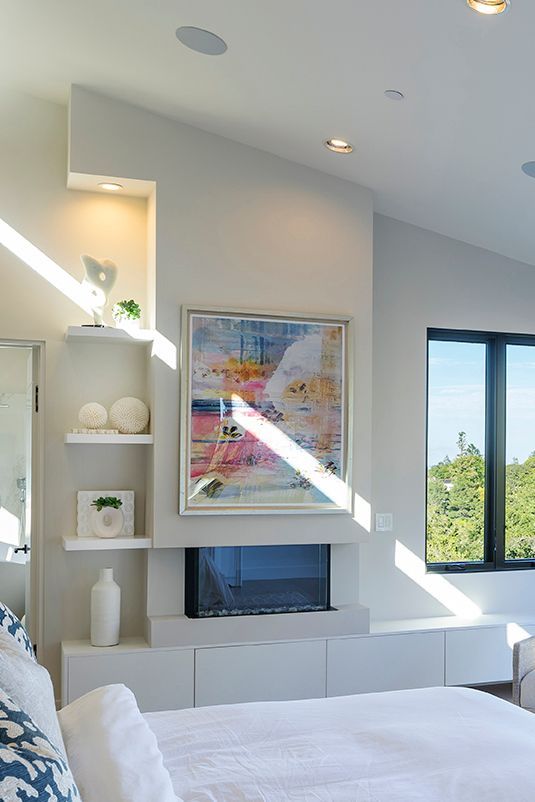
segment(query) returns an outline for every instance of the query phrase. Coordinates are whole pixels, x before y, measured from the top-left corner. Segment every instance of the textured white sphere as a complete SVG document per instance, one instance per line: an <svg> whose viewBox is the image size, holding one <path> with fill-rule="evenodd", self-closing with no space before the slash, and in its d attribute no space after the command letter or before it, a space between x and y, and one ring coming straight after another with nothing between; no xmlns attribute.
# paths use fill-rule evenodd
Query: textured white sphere
<svg viewBox="0 0 535 802"><path fill-rule="evenodd" d="M137 434L143 431L149 422L149 410L142 400L133 397L123 397L115 402L110 409L110 420L114 428L117 428L122 434Z"/></svg>
<svg viewBox="0 0 535 802"><path fill-rule="evenodd" d="M91 402L82 406L78 414L78 418L81 425L85 428L97 429L105 427L108 419L108 414L106 408L102 405L96 402Z"/></svg>

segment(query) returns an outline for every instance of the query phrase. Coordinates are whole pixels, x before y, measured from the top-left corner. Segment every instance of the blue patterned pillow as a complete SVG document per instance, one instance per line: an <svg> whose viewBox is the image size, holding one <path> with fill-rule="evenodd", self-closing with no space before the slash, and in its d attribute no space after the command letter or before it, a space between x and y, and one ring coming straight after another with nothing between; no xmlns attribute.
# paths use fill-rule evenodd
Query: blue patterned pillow
<svg viewBox="0 0 535 802"><path fill-rule="evenodd" d="M4 603L0 602L0 629L7 631L22 648L35 660L35 654L30 640L25 628L17 617Z"/></svg>
<svg viewBox="0 0 535 802"><path fill-rule="evenodd" d="M5 802L63 802L81 802L81 798L69 768L58 752L43 733L38 729L27 714L22 710L0 689L0 801Z"/></svg>

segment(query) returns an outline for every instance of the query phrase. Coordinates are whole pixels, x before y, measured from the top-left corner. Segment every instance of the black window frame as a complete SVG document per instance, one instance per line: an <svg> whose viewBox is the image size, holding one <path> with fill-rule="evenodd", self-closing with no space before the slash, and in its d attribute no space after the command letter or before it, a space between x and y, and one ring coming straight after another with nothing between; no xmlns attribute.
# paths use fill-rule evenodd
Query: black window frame
<svg viewBox="0 0 535 802"><path fill-rule="evenodd" d="M535 335L432 328L428 328L426 343L426 444L425 536L426 566L428 572L441 573L469 573L497 571L531 570L535 568L535 559L506 560L505 556L506 450L506 399L507 395L506 350L508 345L529 345L535 347ZM429 343L433 341L480 343L486 345L485 429L485 503L484 560L480 562L429 563L427 559L428 473L429 401Z"/></svg>

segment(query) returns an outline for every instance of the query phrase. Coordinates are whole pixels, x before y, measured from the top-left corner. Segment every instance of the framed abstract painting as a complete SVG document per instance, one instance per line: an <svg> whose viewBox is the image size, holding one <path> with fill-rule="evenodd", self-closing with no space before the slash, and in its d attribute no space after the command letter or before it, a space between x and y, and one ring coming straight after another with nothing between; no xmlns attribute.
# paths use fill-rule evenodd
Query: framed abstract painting
<svg viewBox="0 0 535 802"><path fill-rule="evenodd" d="M351 510L350 453L352 413L350 319L184 307L182 329L182 397L180 514L344 512Z"/></svg>

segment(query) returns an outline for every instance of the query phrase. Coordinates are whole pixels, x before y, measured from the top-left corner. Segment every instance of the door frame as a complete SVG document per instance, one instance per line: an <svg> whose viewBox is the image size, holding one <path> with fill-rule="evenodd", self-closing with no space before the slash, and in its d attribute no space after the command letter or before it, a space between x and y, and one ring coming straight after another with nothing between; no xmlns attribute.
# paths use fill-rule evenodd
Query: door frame
<svg viewBox="0 0 535 802"><path fill-rule="evenodd" d="M24 347L32 349L32 405L31 428L31 526L30 530L31 544L30 571L30 636L37 654L41 659L43 652L44 615L44 494L43 489L45 442L44 413L45 391L45 345L44 341L0 338L0 346L11 347Z"/></svg>

